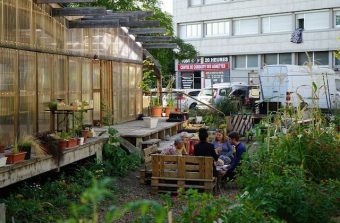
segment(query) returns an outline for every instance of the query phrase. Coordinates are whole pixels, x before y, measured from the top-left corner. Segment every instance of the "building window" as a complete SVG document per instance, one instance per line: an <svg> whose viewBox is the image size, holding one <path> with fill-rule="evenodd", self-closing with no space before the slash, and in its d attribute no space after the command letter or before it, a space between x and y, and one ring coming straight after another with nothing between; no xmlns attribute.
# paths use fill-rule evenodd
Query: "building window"
<svg viewBox="0 0 340 223"><path fill-rule="evenodd" d="M234 20L233 23L233 31L234 35L243 35L254 34L258 34L258 19L243 19L241 20Z"/></svg>
<svg viewBox="0 0 340 223"><path fill-rule="evenodd" d="M296 24L297 28L302 28L306 30L324 29L328 29L330 27L329 20L329 11L324 11L326 12L314 12L302 14L297 15L296 20Z"/></svg>
<svg viewBox="0 0 340 223"><path fill-rule="evenodd" d="M326 52L314 52L314 58L313 60L315 65L329 65L329 54L326 50Z"/></svg>
<svg viewBox="0 0 340 223"><path fill-rule="evenodd" d="M328 66L329 64L329 54L326 50L325 52L308 52L307 54L305 53L298 53L298 65L305 65L310 61L315 65Z"/></svg>
<svg viewBox="0 0 340 223"><path fill-rule="evenodd" d="M235 56L235 60L234 67L237 68L246 68L246 56Z"/></svg>
<svg viewBox="0 0 340 223"><path fill-rule="evenodd" d="M231 0L204 0L204 3L207 5L211 4L215 4L229 1Z"/></svg>
<svg viewBox="0 0 340 223"><path fill-rule="evenodd" d="M190 0L190 6L195 6L202 5L202 0Z"/></svg>
<svg viewBox="0 0 340 223"><path fill-rule="evenodd" d="M258 56L256 55L248 55L247 58L247 68L257 68L258 66Z"/></svg>
<svg viewBox="0 0 340 223"><path fill-rule="evenodd" d="M184 24L179 26L179 31L180 37L184 39L197 38L201 38L202 36L202 24Z"/></svg>
<svg viewBox="0 0 340 223"><path fill-rule="evenodd" d="M221 21L217 22L213 22L205 23L205 25L206 29L205 34L207 37L214 36L229 36L229 32L230 22L228 21Z"/></svg>
<svg viewBox="0 0 340 223"><path fill-rule="evenodd" d="M292 57L291 53L282 53L284 54L279 54L279 64L292 64Z"/></svg>
<svg viewBox="0 0 340 223"><path fill-rule="evenodd" d="M264 55L264 64L267 65L274 65L278 63L278 55L276 54L268 54Z"/></svg>
<svg viewBox="0 0 340 223"><path fill-rule="evenodd" d="M264 65L268 65L285 64L292 64L292 60L291 53L284 53L282 54L268 54L264 55Z"/></svg>
<svg viewBox="0 0 340 223"><path fill-rule="evenodd" d="M256 55L242 55L238 56L235 56L234 59L234 68L237 69L248 69L257 68L258 66L258 56Z"/></svg>
<svg viewBox="0 0 340 223"><path fill-rule="evenodd" d="M336 27L340 27L340 11L336 11L338 12L335 12L335 25Z"/></svg>
<svg viewBox="0 0 340 223"><path fill-rule="evenodd" d="M280 32L291 31L292 29L292 16L290 15L286 15L284 16L274 16L266 17L262 18L262 33L267 33Z"/></svg>

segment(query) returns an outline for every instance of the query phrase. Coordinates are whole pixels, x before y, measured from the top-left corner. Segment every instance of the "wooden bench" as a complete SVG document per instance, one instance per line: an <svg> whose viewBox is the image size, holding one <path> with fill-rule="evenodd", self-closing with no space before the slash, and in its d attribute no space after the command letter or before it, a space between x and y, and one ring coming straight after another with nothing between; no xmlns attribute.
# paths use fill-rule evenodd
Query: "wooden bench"
<svg viewBox="0 0 340 223"><path fill-rule="evenodd" d="M213 159L210 157L184 156L176 156L160 155L152 155L152 177L151 179L152 193L155 194L159 192L169 192L176 193L180 187L181 188L187 189L190 188L197 189L206 192L212 192L216 184L216 180L213 176Z"/></svg>
<svg viewBox="0 0 340 223"><path fill-rule="evenodd" d="M159 147L160 145L161 139L149 139L149 140L141 142L142 149L144 149L150 147L150 146L155 145Z"/></svg>
<svg viewBox="0 0 340 223"><path fill-rule="evenodd" d="M141 184L145 184L149 182L150 182L151 178L152 170L152 159L151 155L154 154L158 153L158 149L157 145L152 145L142 150L143 159L144 161L143 167L140 171L140 174L139 179Z"/></svg>

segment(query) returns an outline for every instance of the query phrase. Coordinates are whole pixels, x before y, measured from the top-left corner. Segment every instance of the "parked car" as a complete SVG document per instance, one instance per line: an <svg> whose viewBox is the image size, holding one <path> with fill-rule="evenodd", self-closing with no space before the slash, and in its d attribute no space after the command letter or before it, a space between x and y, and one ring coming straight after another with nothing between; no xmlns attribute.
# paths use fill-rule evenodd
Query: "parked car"
<svg viewBox="0 0 340 223"><path fill-rule="evenodd" d="M203 89L197 98L199 100L206 104L212 105L212 104L217 102L227 96L232 96L240 98L242 105L250 105L255 103L255 101L259 99L259 86L255 85L249 85L243 82L232 82L230 83L224 83L214 84L212 88ZM202 103L198 107L200 108L205 107Z"/></svg>
<svg viewBox="0 0 340 223"><path fill-rule="evenodd" d="M197 104L197 103L193 98L197 97L201 90L199 89L188 89L190 90L184 89L173 89L172 92L173 90L172 94L168 93L163 93L162 102L164 107L168 106L167 105L168 99L171 98L175 100L175 106L179 108L181 110L194 109ZM187 94L192 97L190 97L186 96L185 94Z"/></svg>

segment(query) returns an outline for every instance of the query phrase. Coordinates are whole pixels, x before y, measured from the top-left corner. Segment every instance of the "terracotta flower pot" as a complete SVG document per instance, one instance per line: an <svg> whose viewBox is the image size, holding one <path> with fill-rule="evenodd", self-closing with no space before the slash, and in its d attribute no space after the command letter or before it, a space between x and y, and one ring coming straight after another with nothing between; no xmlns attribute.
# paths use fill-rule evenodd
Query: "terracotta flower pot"
<svg viewBox="0 0 340 223"><path fill-rule="evenodd" d="M160 106L156 106L158 107L152 107L151 110L151 116L154 117L160 117L162 116L162 112L163 108Z"/></svg>
<svg viewBox="0 0 340 223"><path fill-rule="evenodd" d="M82 137L84 138L84 142L86 142L89 136L89 132L91 131L88 130L82 130Z"/></svg>
<svg viewBox="0 0 340 223"><path fill-rule="evenodd" d="M172 108L168 107L165 108L166 117L170 117L169 116L171 112Z"/></svg>
<svg viewBox="0 0 340 223"><path fill-rule="evenodd" d="M7 162L5 163L9 164L13 164L23 161L25 158L26 152L21 152L17 153L14 153L16 154L10 153L11 154L6 154L7 160Z"/></svg>
<svg viewBox="0 0 340 223"><path fill-rule="evenodd" d="M59 148L62 150L64 150L68 148L69 142L68 140L59 140L58 145L59 143Z"/></svg>
<svg viewBox="0 0 340 223"><path fill-rule="evenodd" d="M72 148L77 146L77 138L71 138L70 140L69 138L68 144L68 148Z"/></svg>

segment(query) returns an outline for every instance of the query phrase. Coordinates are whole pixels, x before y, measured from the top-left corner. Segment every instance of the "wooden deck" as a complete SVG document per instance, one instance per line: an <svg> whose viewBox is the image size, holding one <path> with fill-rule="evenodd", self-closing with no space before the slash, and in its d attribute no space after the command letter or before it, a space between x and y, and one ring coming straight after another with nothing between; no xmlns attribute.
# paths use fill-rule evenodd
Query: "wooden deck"
<svg viewBox="0 0 340 223"><path fill-rule="evenodd" d="M89 141L89 142L81 146L69 150L65 150L59 164L54 160L52 156L48 155L41 157L33 157L32 159L28 160L12 165L7 165L3 167L0 167L0 188L2 188L18 182L38 175L52 170L58 170L59 168L94 155L101 160L102 156L102 152L103 144L108 140L105 138L96 138Z"/></svg>
<svg viewBox="0 0 340 223"><path fill-rule="evenodd" d="M126 139L130 142L136 147L141 148L141 143L150 139L160 139L164 140L167 135L171 137L171 136L176 135L178 131L182 129L184 122L166 122L166 118L159 118L159 120L156 128L146 128L144 125L144 121L141 120L124 123L111 126L119 132L120 136ZM101 128L95 128L96 132L106 131L109 127L103 127Z"/></svg>

